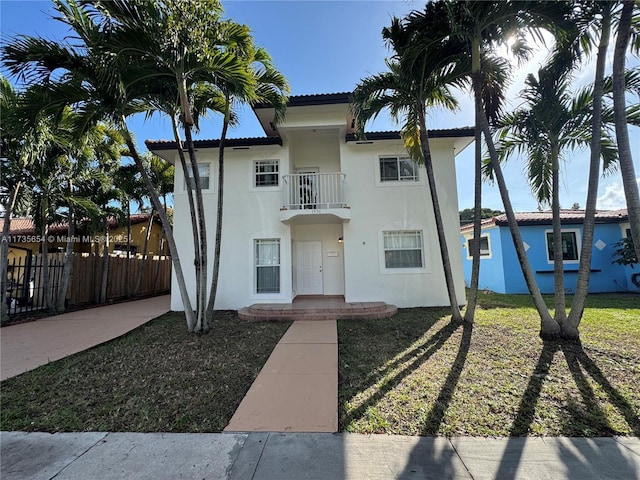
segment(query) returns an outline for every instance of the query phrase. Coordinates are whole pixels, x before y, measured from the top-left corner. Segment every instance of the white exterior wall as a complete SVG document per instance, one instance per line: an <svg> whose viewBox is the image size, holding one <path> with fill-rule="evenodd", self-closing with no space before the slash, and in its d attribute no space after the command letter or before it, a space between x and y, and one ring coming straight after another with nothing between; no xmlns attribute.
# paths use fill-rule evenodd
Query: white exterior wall
<svg viewBox="0 0 640 480"><path fill-rule="evenodd" d="M419 182L380 183L378 158L383 155L407 155L400 141L378 141L372 144L347 144L342 147L343 158L347 158L342 167L347 176L348 196L352 210L352 221L344 225L345 297L346 302L383 301L404 307L449 305L431 201L424 167L420 167ZM435 173L439 188L439 197L449 245L449 253L454 274L457 295L460 303L464 303L465 295L461 253L457 246L459 242L458 209L452 139L437 139L432 141L432 153ZM391 271L384 268L382 232L386 230L419 230L423 231L425 269Z"/></svg>
<svg viewBox="0 0 640 480"><path fill-rule="evenodd" d="M253 161L258 160L279 160L280 172L288 172L288 149L284 147L252 147L251 150L225 150L225 184L223 225L220 266L220 277L215 309L237 309L252 303L263 302L289 303L292 299L292 287L291 242L290 227L280 222L279 214L282 203L282 181L278 187L253 187ZM175 172L175 189L174 232L191 301L195 302L195 269L193 265L193 244L188 202L182 169L177 161ZM280 238L280 294L255 294L254 240ZM198 152L199 163L210 162L210 189L203 192L206 215L205 219L208 236L208 281L211 281L216 220L217 182L217 150L203 150ZM172 280L172 310L184 310L174 274Z"/></svg>
<svg viewBox="0 0 640 480"><path fill-rule="evenodd" d="M256 303L290 303L296 293L296 242L320 241L322 245L323 295L344 295L347 302L383 301L402 307L449 305L425 169L421 166L419 182L379 183L379 156L384 155L406 156L401 140L379 140L369 145L344 141L345 106L323 106L303 112L293 109L279 128L284 137L284 146L253 146L248 150L225 149L225 196L221 267L216 309L238 309ZM318 167L321 173L342 172L346 174L346 198L351 210L351 221L344 223L335 218L331 223L322 223L311 215L284 225L279 218L283 197L282 176L308 167ZM454 149L455 138L432 139L431 147L458 298L462 305L465 295L459 234L458 209L455 174ZM385 269L382 236L384 230L422 230L425 267L421 269ZM174 233L192 302L195 294L195 270L193 264L193 244L189 212L182 171L176 154ZM255 294L254 240L280 238L280 294ZM210 163L210 189L204 192L208 237L209 283L212 272L217 192L217 149L199 149L198 161ZM272 159L279 160L280 186L253 188L253 161ZM172 288L172 310L184 310L174 274ZM344 237L344 243L337 242L339 237Z"/></svg>

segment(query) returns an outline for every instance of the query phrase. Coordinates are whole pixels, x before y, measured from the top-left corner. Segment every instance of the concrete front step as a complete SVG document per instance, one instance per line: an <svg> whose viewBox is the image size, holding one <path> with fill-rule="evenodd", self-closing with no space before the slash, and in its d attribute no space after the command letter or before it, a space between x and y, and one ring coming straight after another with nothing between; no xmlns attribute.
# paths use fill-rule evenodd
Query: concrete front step
<svg viewBox="0 0 640 480"><path fill-rule="evenodd" d="M361 320L388 318L391 317L397 313L397 307L381 302L372 302L370 308L359 306L350 308L348 303L345 307L333 308L310 308L306 309L298 308L283 309L269 308L264 308L259 304L243 308L238 311L238 316L240 320L249 321L294 321L317 320L342 320L346 319ZM273 305L265 304L263 305L273 307Z"/></svg>

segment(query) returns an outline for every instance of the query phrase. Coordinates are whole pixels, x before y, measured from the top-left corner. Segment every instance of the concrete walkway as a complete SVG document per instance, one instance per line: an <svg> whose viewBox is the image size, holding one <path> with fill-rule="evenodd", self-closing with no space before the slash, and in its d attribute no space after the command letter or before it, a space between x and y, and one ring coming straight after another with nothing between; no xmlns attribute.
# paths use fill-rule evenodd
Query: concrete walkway
<svg viewBox="0 0 640 480"><path fill-rule="evenodd" d="M224 432L255 432L259 431L280 432L336 432L338 427L337 419L338 371L337 325L335 320L294 321L277 345L234 414Z"/></svg>
<svg viewBox="0 0 640 480"><path fill-rule="evenodd" d="M0 437L0 477L4 480L72 480L100 479L104 480L157 479L308 480L414 479L490 479L503 480L578 479L583 480L638 479L640 470L640 438L503 438L493 439L462 437L458 438L344 434L256 433L189 434L93 433L45 433L1 432Z"/></svg>
<svg viewBox="0 0 640 480"><path fill-rule="evenodd" d="M0 328L0 380L4 380L48 363L82 351L120 336L165 313L170 310L170 295L162 296L82 310L45 318L31 322Z"/></svg>

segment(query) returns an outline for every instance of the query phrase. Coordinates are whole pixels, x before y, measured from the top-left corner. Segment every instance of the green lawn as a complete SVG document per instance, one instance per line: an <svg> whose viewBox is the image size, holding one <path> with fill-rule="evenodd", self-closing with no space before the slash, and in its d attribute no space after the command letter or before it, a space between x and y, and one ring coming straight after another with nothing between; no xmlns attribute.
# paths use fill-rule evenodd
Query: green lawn
<svg viewBox="0 0 640 480"><path fill-rule="evenodd" d="M587 435L640 435L640 295L590 295L581 327L583 346L545 343L538 338L538 320L527 296L482 295L474 331L449 325L446 309L405 309L392 319L373 321L339 321L339 418L342 431L425 435ZM187 334L183 315L167 314L116 340L0 383L0 430L57 431L118 431L221 432L287 326L283 323L241 323L234 314L218 315L209 335Z"/></svg>
<svg viewBox="0 0 640 480"><path fill-rule="evenodd" d="M216 316L211 332L205 335L188 334L183 314L169 313L120 338L0 383L1 430L58 431L213 432L218 432L224 428L278 341L288 327L288 323L242 323L233 314Z"/></svg>
<svg viewBox="0 0 640 480"><path fill-rule="evenodd" d="M544 344L538 337L539 320L528 296L483 295L473 330L449 325L446 309L405 309L391 319L368 322L339 321L339 409L340 429L351 432L417 435L466 435L483 436L558 435L583 436L640 435L640 295L590 295L581 328L582 346L552 342Z"/></svg>

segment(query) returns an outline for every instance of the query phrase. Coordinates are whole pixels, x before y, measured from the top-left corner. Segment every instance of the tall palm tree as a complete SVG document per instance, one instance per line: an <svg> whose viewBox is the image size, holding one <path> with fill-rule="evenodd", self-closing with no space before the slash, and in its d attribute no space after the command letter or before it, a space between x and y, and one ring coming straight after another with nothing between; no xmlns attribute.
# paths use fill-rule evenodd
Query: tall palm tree
<svg viewBox="0 0 640 480"><path fill-rule="evenodd" d="M612 2L595 2L584 9L578 18L579 26L583 25L588 29L595 28L599 33L596 58L595 75L593 90L592 125L587 195L582 235L582 241L576 289L571 308L562 333L567 339L579 340L579 332L578 327L582 318L587 294L591 269L597 195L600 171L603 94L604 88L606 58L610 39L612 19L616 4ZM580 45L585 45L584 36L587 32L583 29L579 38Z"/></svg>
<svg viewBox="0 0 640 480"><path fill-rule="evenodd" d="M104 18L97 17L93 8L85 2L82 7L74 0L65 1L56 0L55 5L60 15L58 19L67 24L75 33L78 44L63 44L26 36L18 37L3 48L3 58L5 65L11 73L29 82L46 84L49 92L43 102L50 109L61 108L66 105L80 105L88 123L107 117L112 119L120 128L131 155L140 171L153 203L160 216L171 254L176 279L185 311L188 330L195 329L196 319L188 293L171 225L150 179L144 168L144 164L127 127L127 117L142 110L139 99L145 94L145 84L140 81L140 64L129 57L112 52L116 50L111 42L113 25L103 22ZM52 77L53 71L64 71L63 75L57 79ZM126 80L132 76L138 82L133 86Z"/></svg>
<svg viewBox="0 0 640 480"><path fill-rule="evenodd" d="M401 135L412 159L425 165L445 278L453 322L461 322L462 318L456 293L444 227L429 143L426 120L427 109L436 106L453 109L458 105L449 88L458 82L465 65L453 61L459 51L459 45L442 37L435 38L428 49L416 54L411 48L412 33L395 17L390 27L383 30L383 36L395 50L394 59L387 62L388 71L361 80L354 90L351 100L351 109L362 134L367 121L376 117L383 109L388 109L392 117L398 120L402 118Z"/></svg>
<svg viewBox="0 0 640 480"><path fill-rule="evenodd" d="M540 335L544 338L552 338L560 335L560 327L550 315L536 282L528 260L495 146L492 137L492 133L483 99L482 53L483 49L490 51L500 44L506 44L507 38L516 38L513 51L525 57L529 50L524 41L524 32L528 27L547 26L553 21L558 22L566 16L567 6L561 2L532 2L528 1L478 2L469 0L446 3L448 11L450 33L452 37L466 44L472 65L471 75L476 111L480 114L476 126L482 133L486 143L495 177L500 192L517 256L528 288L541 320ZM412 28L418 28L429 20L423 12L416 12L412 18ZM478 242L480 220L476 218L474 222L476 243ZM475 211L481 211L476 204Z"/></svg>
<svg viewBox="0 0 640 480"><path fill-rule="evenodd" d="M577 147L590 146L592 117L592 92L587 88L574 97L570 91L571 72L558 63L566 63L566 58L555 56L554 61L539 69L537 77L530 73L525 79L526 88L520 94L525 102L523 106L499 120L498 140L498 151L501 161L515 151L526 154L529 181L539 205L550 204L552 210L555 306L554 320L563 328L566 321L566 313L560 208L560 165L564 153ZM613 139L605 133L601 147L606 169L611 168L617 157Z"/></svg>
<svg viewBox="0 0 640 480"><path fill-rule="evenodd" d="M244 64L239 60L236 51L241 50L250 43L249 29L230 21L221 21L222 6L218 0L201 0L197 2L186 2L171 0L161 3L147 1L136 4L123 0L116 0L107 2L95 1L96 7L105 13L105 17L115 19L118 29L113 39L114 53L123 51L141 65L143 82L150 78L164 86L169 81L177 93L176 104L179 108L181 121L191 164L190 169L194 185L199 254L196 258L196 298L197 316L196 331L207 331L205 308L207 304L207 275L208 253L204 203L200 177L192 135L194 120L192 97L194 86L201 82L207 82L217 86L220 82L247 86L251 81ZM132 76L133 84L138 81Z"/></svg>
<svg viewBox="0 0 640 480"><path fill-rule="evenodd" d="M613 95L614 109L616 114L615 123L620 168L627 206L632 238L637 259L640 249L640 196L634 167L627 126L625 94L625 60L632 33L633 12L638 10L637 2L633 0L623 0L618 25L617 35L614 52L612 76L613 80ZM637 53L638 48L637 41L634 47ZM636 41L638 35L636 26ZM638 19L636 14L636 24Z"/></svg>
<svg viewBox="0 0 640 480"><path fill-rule="evenodd" d="M250 72L253 81L250 85L239 84L235 82L221 82L220 86L224 97L223 124L219 145L218 168L218 192L216 218L216 229L214 251L214 260L212 280L208 303L205 318L207 330L213 314L218 286L222 236L224 189L224 154L225 142L228 128L233 119L233 107L240 103L254 103L268 104L274 108L274 123L278 124L282 119L286 110L287 98L289 87L284 76L276 70L268 53L263 48L256 48L252 45L242 44L236 53L245 62L247 71Z"/></svg>

